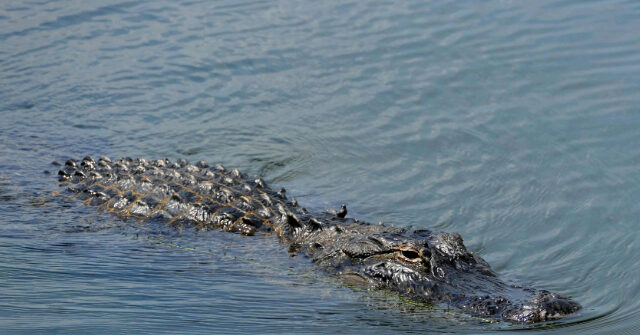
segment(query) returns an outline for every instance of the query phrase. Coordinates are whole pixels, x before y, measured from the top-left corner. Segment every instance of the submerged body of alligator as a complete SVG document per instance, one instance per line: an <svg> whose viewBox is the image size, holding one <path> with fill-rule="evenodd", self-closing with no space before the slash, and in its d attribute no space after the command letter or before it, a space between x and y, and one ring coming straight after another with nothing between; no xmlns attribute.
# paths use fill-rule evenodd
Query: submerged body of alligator
<svg viewBox="0 0 640 335"><path fill-rule="evenodd" d="M297 201L286 197L284 189L275 192L260 178L250 178L237 170L229 170L218 164L212 167L202 161L192 165L183 159L173 162L166 159L150 161L126 158L113 161L105 157L96 161L86 156L82 161L68 160L59 172L60 181L76 197L88 204L100 207L122 217L143 220L156 220L173 224L186 224L202 229L218 229L250 235L262 232L276 234L291 251L305 255L324 270L368 287L390 289L412 300L437 305L444 305L473 315L526 323L558 319L572 314L581 308L579 304L566 297L546 291L506 284L494 273L483 259L466 249L460 236L455 233L440 233L424 229L412 230L362 222L345 217L346 208L334 213L311 213L297 205Z"/></svg>

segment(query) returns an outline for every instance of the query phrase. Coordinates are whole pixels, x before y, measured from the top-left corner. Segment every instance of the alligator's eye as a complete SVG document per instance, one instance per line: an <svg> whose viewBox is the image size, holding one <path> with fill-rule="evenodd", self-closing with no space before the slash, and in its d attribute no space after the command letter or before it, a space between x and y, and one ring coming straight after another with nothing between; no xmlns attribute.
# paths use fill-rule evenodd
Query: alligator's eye
<svg viewBox="0 0 640 335"><path fill-rule="evenodd" d="M406 249L402 250L399 250L399 258L405 261L410 262L417 262L421 261L421 257L418 251L411 249Z"/></svg>
<svg viewBox="0 0 640 335"><path fill-rule="evenodd" d="M404 257L408 259L414 259L419 258L419 255L417 251L413 250L402 250L401 252Z"/></svg>

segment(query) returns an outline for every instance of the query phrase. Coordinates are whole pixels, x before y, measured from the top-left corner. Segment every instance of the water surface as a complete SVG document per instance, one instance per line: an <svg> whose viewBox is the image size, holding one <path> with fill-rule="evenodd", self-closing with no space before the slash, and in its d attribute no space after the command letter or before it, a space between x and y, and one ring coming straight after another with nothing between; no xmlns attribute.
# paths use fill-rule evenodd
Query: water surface
<svg viewBox="0 0 640 335"><path fill-rule="evenodd" d="M350 289L316 273L307 259L290 257L271 237L250 238L218 232L177 231L125 223L74 202L43 202L41 198L57 188L53 161L99 155L200 160L225 163L284 187L304 206L317 211L347 203L351 215L370 221L459 232L467 245L508 278L570 296L585 307L578 316L533 328L537 331L566 334L637 333L640 329L640 246L640 131L640 4L635 1L566 1L523 2L387 1L109 1L6 1L0 4L0 325L4 333L286 333L307 334L470 333L517 332L528 326L487 323L476 318L410 305L390 296Z"/></svg>

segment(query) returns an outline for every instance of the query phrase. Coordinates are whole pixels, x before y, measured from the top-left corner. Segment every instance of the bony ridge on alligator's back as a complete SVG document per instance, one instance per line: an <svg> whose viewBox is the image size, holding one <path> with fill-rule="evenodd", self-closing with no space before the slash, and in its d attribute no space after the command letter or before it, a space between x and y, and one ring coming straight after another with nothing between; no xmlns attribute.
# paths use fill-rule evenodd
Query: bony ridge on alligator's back
<svg viewBox="0 0 640 335"><path fill-rule="evenodd" d="M345 217L347 213L346 205L334 212L312 213L298 206L297 201L287 198L284 189L277 192L272 189L260 178L251 178L236 169L229 170L220 164L210 166L202 160L192 165L185 158L173 162L167 159L149 161L143 158L121 158L114 161L104 156L96 161L89 156L81 160L69 159L58 173L60 182L72 195L88 204L112 212L121 217L166 222L173 225L188 225L200 229L217 229L249 235L260 233L276 234L289 249L305 255L324 270L369 286L394 291L409 299L436 305L445 305L473 315L525 323L553 320L572 315L582 307L570 298L543 290L507 284L499 278L481 257L467 250L460 234L436 232L426 229L412 230L368 223Z"/></svg>

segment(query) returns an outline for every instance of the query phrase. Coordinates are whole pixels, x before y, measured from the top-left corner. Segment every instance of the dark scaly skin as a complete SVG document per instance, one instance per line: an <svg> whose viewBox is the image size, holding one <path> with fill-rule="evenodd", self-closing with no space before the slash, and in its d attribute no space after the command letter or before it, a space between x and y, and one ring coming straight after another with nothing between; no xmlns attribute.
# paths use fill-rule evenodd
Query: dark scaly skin
<svg viewBox="0 0 640 335"><path fill-rule="evenodd" d="M522 323L553 320L574 314L582 306L566 297L546 291L506 284L491 269L483 259L467 250L459 234L434 232L425 229L413 230L363 222L345 217L346 208L334 213L310 213L298 206L296 199L287 199L284 188L275 192L260 179L251 178L237 170L228 170L219 164L212 167L202 161L192 165L183 159L177 161L122 158L114 161L104 157L96 161L87 156L82 161L69 160L59 172L60 181L73 195L86 203L112 212L125 219L154 220L176 225L188 225L200 229L217 229L249 235L260 233L277 234L282 243L289 246L290 251L305 255L324 270L366 287L387 289L419 302L450 307L473 315Z"/></svg>

